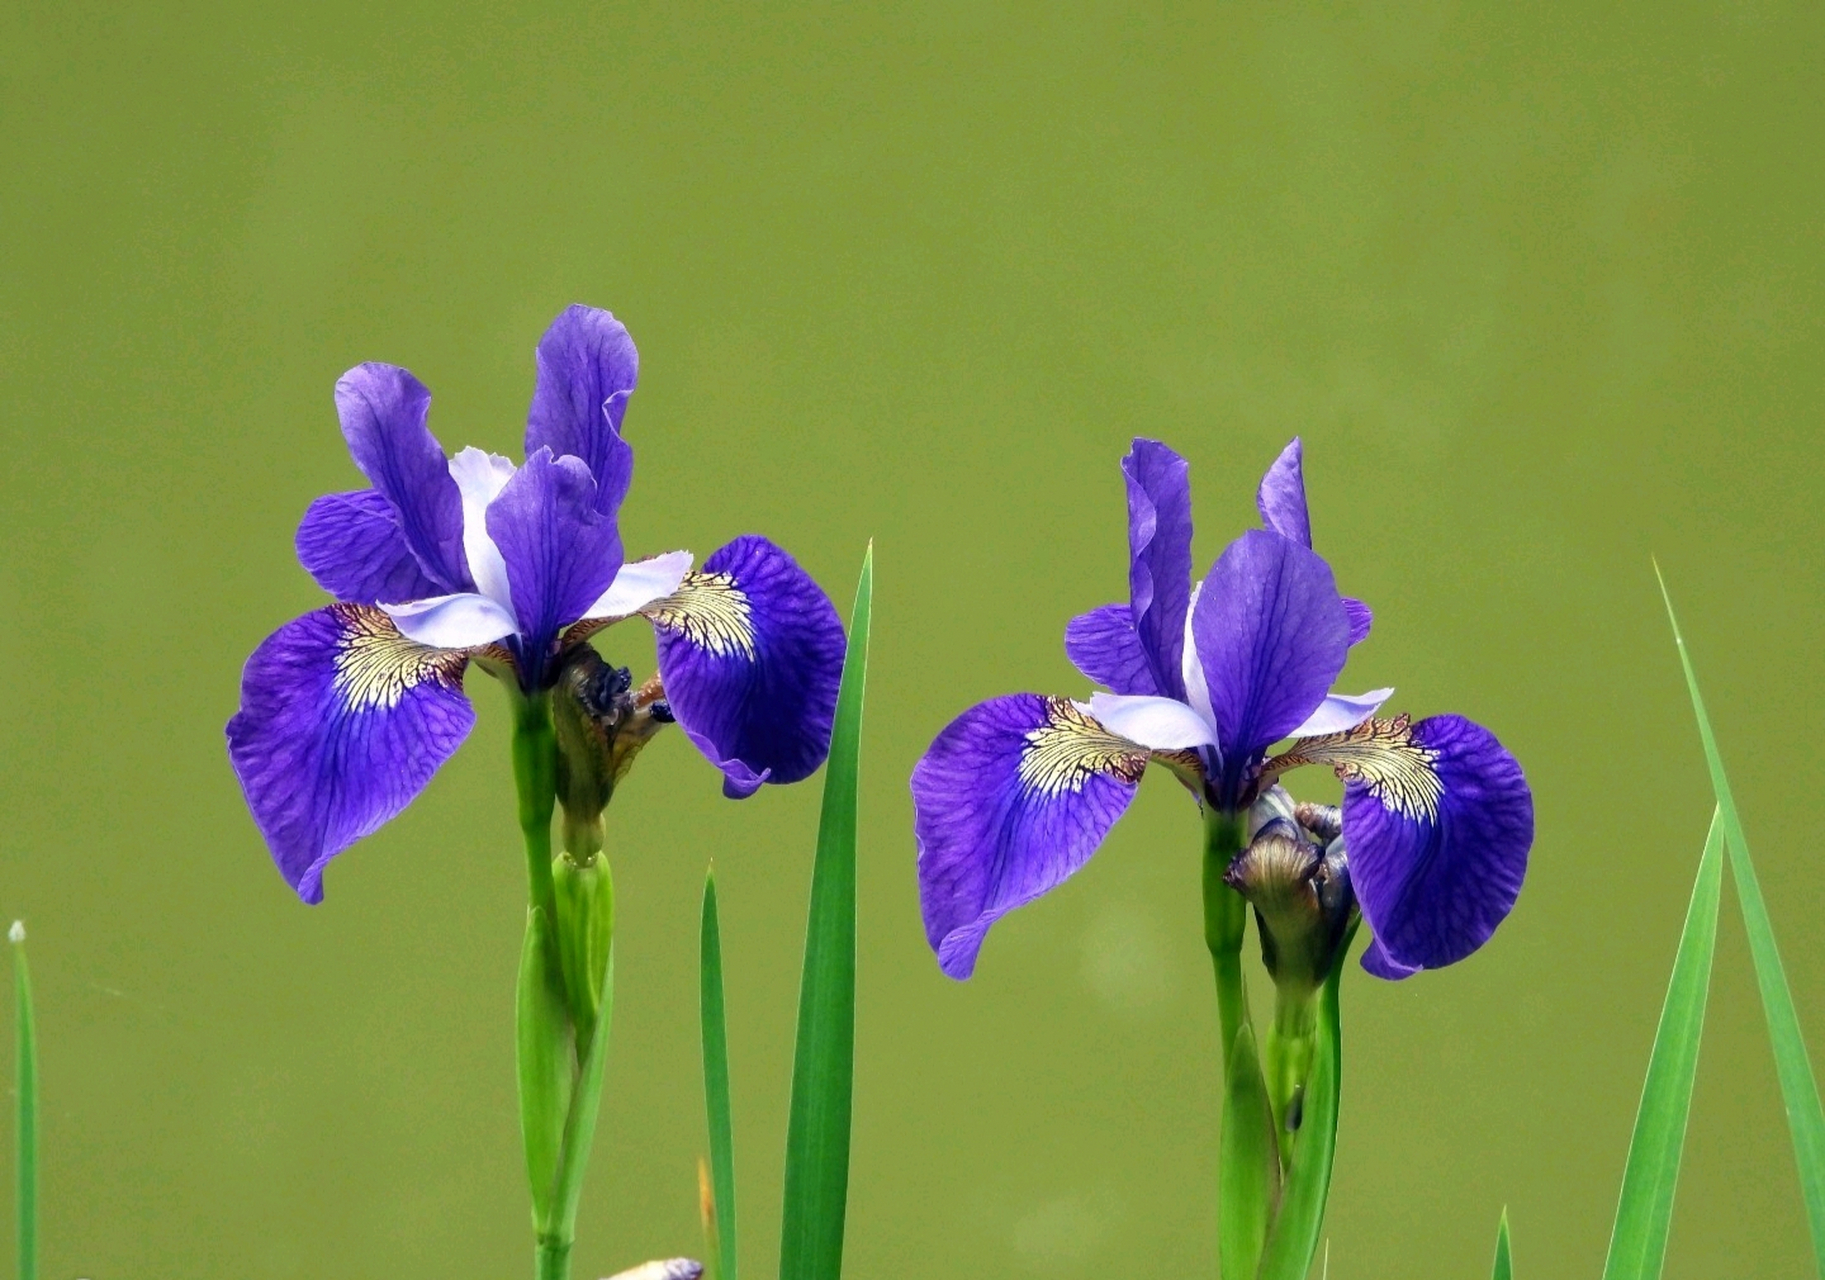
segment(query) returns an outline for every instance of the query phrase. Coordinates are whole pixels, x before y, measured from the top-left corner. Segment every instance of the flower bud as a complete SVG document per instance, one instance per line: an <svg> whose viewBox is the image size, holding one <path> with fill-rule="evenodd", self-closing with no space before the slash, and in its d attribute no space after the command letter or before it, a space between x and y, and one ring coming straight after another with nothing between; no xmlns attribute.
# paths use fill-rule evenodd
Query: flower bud
<svg viewBox="0 0 1825 1280"><path fill-rule="evenodd" d="M1301 812L1322 807L1295 805L1283 788L1276 786L1261 796L1249 812L1250 843L1230 864L1224 879L1254 907L1261 938L1263 962L1278 984L1314 991L1324 981L1352 924L1356 909L1341 835L1322 845L1297 817ZM1324 827L1323 814L1311 814Z"/></svg>
<svg viewBox="0 0 1825 1280"><path fill-rule="evenodd" d="M601 814L639 751L664 725L674 722L657 675L635 690L629 669L610 665L592 647L580 646L566 664L552 695L553 720L557 741L557 796L565 814L565 850L583 864L603 848Z"/></svg>

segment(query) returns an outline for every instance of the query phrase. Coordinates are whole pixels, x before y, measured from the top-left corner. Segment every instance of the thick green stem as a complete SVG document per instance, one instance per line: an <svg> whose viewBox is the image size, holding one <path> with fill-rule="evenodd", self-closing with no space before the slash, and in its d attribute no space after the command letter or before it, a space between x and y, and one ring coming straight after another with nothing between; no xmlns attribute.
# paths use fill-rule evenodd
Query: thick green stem
<svg viewBox="0 0 1825 1280"><path fill-rule="evenodd" d="M570 1271L569 1264L572 1242L542 1241L536 1245L535 1260L535 1270L536 1280L568 1280Z"/></svg>
<svg viewBox="0 0 1825 1280"><path fill-rule="evenodd" d="M518 814L526 851L530 905L544 909L547 920L557 921L551 862L552 856L551 824L556 802L556 741L549 693L523 694L508 686L515 716L513 735L513 766L518 798Z"/></svg>
<svg viewBox="0 0 1825 1280"><path fill-rule="evenodd" d="M1243 832L1239 817L1207 810L1203 873L1203 896L1206 942L1212 958L1218 997L1219 1033L1226 1079L1236 1036L1241 1026L1249 1020L1247 993L1241 963L1241 952L1247 916L1247 902L1222 878L1231 861L1241 849Z"/></svg>

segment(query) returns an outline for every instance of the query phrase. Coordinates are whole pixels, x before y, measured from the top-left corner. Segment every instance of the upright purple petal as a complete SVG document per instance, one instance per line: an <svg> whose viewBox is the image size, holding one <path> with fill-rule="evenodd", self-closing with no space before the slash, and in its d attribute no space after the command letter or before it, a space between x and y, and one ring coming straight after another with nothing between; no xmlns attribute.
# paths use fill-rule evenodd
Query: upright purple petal
<svg viewBox="0 0 1825 1280"><path fill-rule="evenodd" d="M1317 554L1286 538L1264 530L1248 530L1222 553L1202 586L1192 620L1192 630L1223 751L1226 787L1238 783L1245 759L1293 731L1320 706L1343 667L1348 650L1348 621L1328 566Z"/></svg>
<svg viewBox="0 0 1825 1280"><path fill-rule="evenodd" d="M530 456L486 509L486 528L505 562L512 601L532 681L560 629L581 617L612 583L622 564L623 550L615 518L597 513L596 486L585 464L574 456L554 458L549 450L541 449Z"/></svg>
<svg viewBox="0 0 1825 1280"><path fill-rule="evenodd" d="M822 589L786 552L762 536L748 535L737 539L710 555L700 571L688 574L677 592L643 610L656 627L660 673L669 706L689 738L725 775L725 793L734 799L748 796L764 782L791 783L811 775L827 756L845 648L845 635L838 613Z"/></svg>
<svg viewBox="0 0 1825 1280"><path fill-rule="evenodd" d="M396 366L369 362L349 370L337 383L335 397L343 433L359 469L395 509L404 540L426 574L446 592L472 589L463 547L463 517L461 496L442 449L426 425L431 393L410 373Z"/></svg>
<svg viewBox="0 0 1825 1280"><path fill-rule="evenodd" d="M987 930L999 917L1055 888L1085 864L1132 799L1149 757L1146 751L1110 733L1065 699L1020 693L983 702L963 713L941 732L911 774L921 904L927 936L944 974L959 980L970 977Z"/></svg>
<svg viewBox="0 0 1825 1280"><path fill-rule="evenodd" d="M1342 600L1349 623L1349 645L1354 646L1367 638L1372 628L1373 616L1370 607L1361 600L1345 596Z"/></svg>
<svg viewBox="0 0 1825 1280"><path fill-rule="evenodd" d="M309 904L321 901L323 869L332 857L403 810L469 733L475 715L462 690L463 653L433 650L404 639L380 610L340 603L314 611L287 624L256 648L244 670L241 709L227 724L228 752L254 818L286 882Z"/></svg>
<svg viewBox="0 0 1825 1280"><path fill-rule="evenodd" d="M1122 464L1129 502L1130 585L1133 626L1150 667L1156 694L1183 699L1185 694L1182 658L1192 579L1192 525L1188 467L1183 458L1161 443L1136 437Z"/></svg>
<svg viewBox="0 0 1825 1280"><path fill-rule="evenodd" d="M608 311L576 304L561 312L542 338L536 351L536 380L525 439L527 457L546 447L556 456L580 457L596 481L595 509L612 517L624 499L632 479L632 449L619 434L626 404L637 383L638 357L627 329Z"/></svg>
<svg viewBox="0 0 1825 1280"><path fill-rule="evenodd" d="M1107 605L1077 616L1066 626L1065 643L1066 655L1086 678L1119 694L1153 695L1158 693L1148 658L1134 629L1130 605L1124 603Z"/></svg>
<svg viewBox="0 0 1825 1280"><path fill-rule="evenodd" d="M395 506L375 489L325 495L312 502L298 528L295 543L299 560L320 586L338 600L366 604L415 600L444 593L445 588L427 575L405 541Z"/></svg>
<svg viewBox="0 0 1825 1280"><path fill-rule="evenodd" d="M1309 549L1313 544L1302 472L1302 441L1296 436L1283 450L1265 474L1258 489L1256 506L1269 529Z"/></svg>

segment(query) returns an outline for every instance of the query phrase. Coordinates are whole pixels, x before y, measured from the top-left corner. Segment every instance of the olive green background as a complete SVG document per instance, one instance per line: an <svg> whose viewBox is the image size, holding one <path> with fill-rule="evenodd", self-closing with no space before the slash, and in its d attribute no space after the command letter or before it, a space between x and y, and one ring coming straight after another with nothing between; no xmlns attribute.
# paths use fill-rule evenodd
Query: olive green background
<svg viewBox="0 0 1825 1280"><path fill-rule="evenodd" d="M1807 1032L1825 1046L1820 866L1822 327L1820 8L1749 1L1698 6L710 5L9 5L0 10L1 651L0 914L28 918L41 1003L47 1277L510 1277L530 1267L509 1026L523 900L501 695L471 672L480 726L411 810L335 865L320 909L290 898L245 813L221 743L244 657L263 635L322 599L291 554L294 523L315 494L357 485L330 404L336 375L366 358L407 364L433 388L440 439L518 453L535 339L566 302L611 306L639 341L644 373L626 424L639 462L622 529L635 555L764 531L797 553L847 611L863 546L875 539L879 575L864 766L858 1078L848 1274L860 1277L1213 1275L1214 1011L1199 930L1197 822L1170 778L1153 777L1095 861L1065 889L997 926L972 983L941 978L919 929L906 774L931 735L967 703L1008 690L1083 693L1059 646L1065 620L1126 590L1120 457L1133 433L1163 437L1192 460L1201 565L1251 521L1255 480L1290 435L1303 433L1319 548L1378 616L1344 683L1399 685L1399 708L1464 711L1494 728L1528 768L1539 812L1531 875L1513 918L1471 962L1399 985L1346 980L1346 1099L1328 1231L1333 1278L1484 1275L1504 1202L1524 1277L1598 1273L1640 1084L1711 802L1649 559L1665 567L1710 695ZM713 771L675 734L651 748L610 813L622 915L614 1056L576 1260L580 1278L697 1246L694 1161L704 1146L694 1005L698 892L713 857L723 893L746 1272L769 1276L816 784L724 802ZM1808 1275L1807 1230L1740 926L1728 896L1669 1276ZM614 657L650 665L648 637L609 634Z"/></svg>

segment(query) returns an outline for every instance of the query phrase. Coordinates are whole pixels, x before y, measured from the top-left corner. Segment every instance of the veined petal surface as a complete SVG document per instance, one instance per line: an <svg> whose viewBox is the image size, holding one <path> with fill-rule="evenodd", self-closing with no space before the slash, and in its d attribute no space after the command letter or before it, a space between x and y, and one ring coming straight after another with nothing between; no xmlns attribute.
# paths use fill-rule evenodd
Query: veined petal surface
<svg viewBox="0 0 1825 1280"><path fill-rule="evenodd" d="M1187 462L1163 443L1136 437L1122 463L1129 507L1131 620L1152 675L1155 694L1183 699L1182 655L1185 624L1192 586L1191 503Z"/></svg>
<svg viewBox="0 0 1825 1280"><path fill-rule="evenodd" d="M1119 694L1150 695L1158 693L1149 661L1134 627L1132 608L1124 602L1100 607L1073 618L1066 628L1065 645L1067 656L1086 678Z"/></svg>
<svg viewBox="0 0 1825 1280"><path fill-rule="evenodd" d="M1488 730L1461 716L1444 715L1409 724L1405 718L1370 720L1348 732L1298 742L1266 766L1277 772L1298 764L1328 764L1344 782L1343 827L1353 887L1381 952L1371 970L1380 976L1455 963L1485 943L1513 907L1524 878L1534 830L1531 793L1519 764Z"/></svg>
<svg viewBox="0 0 1825 1280"><path fill-rule="evenodd" d="M486 509L487 530L506 564L514 615L518 620L527 680L536 684L541 666L560 629L581 617L612 583L623 564L622 544L614 517L597 512L597 487L584 461L574 456L555 457L543 447L531 455Z"/></svg>
<svg viewBox="0 0 1825 1280"><path fill-rule="evenodd" d="M1257 506L1266 527L1310 550L1313 543L1302 471L1302 441L1297 435L1283 450L1264 475L1257 492Z"/></svg>
<svg viewBox="0 0 1825 1280"><path fill-rule="evenodd" d="M279 629L255 650L244 670L241 709L227 724L228 753L256 822L284 878L307 904L321 901L323 869L332 857L401 812L469 733L475 715L461 688L466 655L432 649L406 640L379 609L339 603L304 615Z"/></svg>
<svg viewBox="0 0 1825 1280"><path fill-rule="evenodd" d="M1364 601L1346 596L1342 598L1349 624L1349 644L1353 646L1365 640L1371 632L1373 620L1372 610Z"/></svg>
<svg viewBox="0 0 1825 1280"><path fill-rule="evenodd" d="M324 590L340 601L371 604L384 600L408 600L442 594L445 588L427 576L407 544L394 505L377 489L328 494L312 502L300 524L294 541L299 561Z"/></svg>
<svg viewBox="0 0 1825 1280"><path fill-rule="evenodd" d="M463 550L463 517L461 496L442 449L426 425L431 393L411 374L398 366L368 362L347 371L336 385L335 398L342 429L354 460L373 486L393 505L406 543L428 576L446 591L460 591L472 588Z"/></svg>
<svg viewBox="0 0 1825 1280"><path fill-rule="evenodd" d="M379 606L404 636L413 642L440 649L465 649L484 645L517 634L518 624L513 614L492 598L478 593L458 593L399 603L384 603Z"/></svg>
<svg viewBox="0 0 1825 1280"><path fill-rule="evenodd" d="M812 774L828 753L845 646L842 621L825 593L788 553L762 536L747 534L708 556L701 571L686 575L678 591L642 610L655 626L660 673L669 705L688 737L725 775L725 794L737 799L753 793L763 781L790 783Z"/></svg>
<svg viewBox="0 0 1825 1280"><path fill-rule="evenodd" d="M1215 729L1201 714L1183 702L1168 698L1098 693L1079 708L1113 734L1154 751L1179 751L1218 743Z"/></svg>
<svg viewBox="0 0 1825 1280"><path fill-rule="evenodd" d="M1250 530L1229 544L1202 585L1192 622L1193 635L1228 771L1238 767L1241 759L1287 736L1320 706L1344 666L1348 648L1348 622L1329 567L1317 554L1282 536L1263 530Z"/></svg>
<svg viewBox="0 0 1825 1280"><path fill-rule="evenodd" d="M594 506L599 513L612 517L626 496L632 477L632 449L619 434L628 399L637 384L638 355L627 329L608 311L576 304L563 311L546 331L537 348L535 386L525 439L525 454L529 458L545 447L556 457L571 456L581 459L595 480Z"/></svg>
<svg viewBox="0 0 1825 1280"><path fill-rule="evenodd" d="M971 976L987 930L1003 915L1053 889L1083 866L1130 803L1149 758L1147 750L1112 734L1066 699L1018 693L977 704L944 728L915 767L912 777L921 905L928 940L944 973L957 980Z"/></svg>

